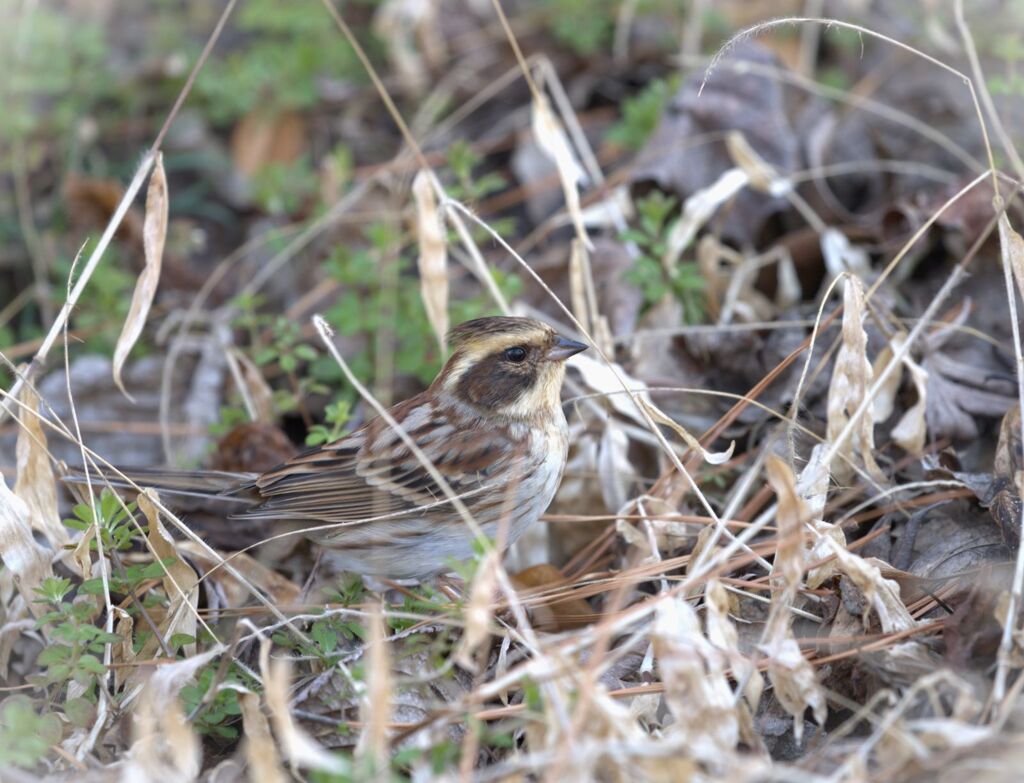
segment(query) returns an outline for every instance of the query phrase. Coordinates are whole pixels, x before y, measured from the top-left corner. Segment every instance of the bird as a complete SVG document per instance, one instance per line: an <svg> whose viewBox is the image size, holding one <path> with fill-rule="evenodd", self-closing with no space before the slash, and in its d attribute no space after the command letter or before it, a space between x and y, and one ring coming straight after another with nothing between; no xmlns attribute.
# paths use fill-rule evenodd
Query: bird
<svg viewBox="0 0 1024 783"><path fill-rule="evenodd" d="M466 321L448 332L449 357L427 390L394 405L387 412L430 461L488 537L507 549L548 507L559 485L568 453L568 428L560 397L568 359L589 347L532 318L497 316ZM165 492L229 501L241 507L227 518L232 525L252 522L289 527L298 524L304 535L320 545L335 569L375 579L424 580L451 570L452 564L474 556L474 536L455 504L387 420L378 416L348 435L299 454L263 473L126 469L123 474L139 485Z"/></svg>

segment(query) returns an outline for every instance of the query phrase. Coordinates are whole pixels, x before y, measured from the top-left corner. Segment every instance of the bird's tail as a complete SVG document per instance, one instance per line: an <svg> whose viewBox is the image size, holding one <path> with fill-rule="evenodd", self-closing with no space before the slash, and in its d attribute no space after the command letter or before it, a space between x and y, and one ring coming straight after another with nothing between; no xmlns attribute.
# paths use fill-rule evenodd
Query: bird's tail
<svg viewBox="0 0 1024 783"><path fill-rule="evenodd" d="M91 471L87 480L86 472L79 468L68 468L64 478L65 483L80 486L85 485L89 479L99 486L110 486L116 489L134 491L138 488L152 488L163 494L204 499L220 499L246 504L253 501L249 491L259 474L252 473L213 471L184 471L155 468L122 468L117 471L98 475Z"/></svg>

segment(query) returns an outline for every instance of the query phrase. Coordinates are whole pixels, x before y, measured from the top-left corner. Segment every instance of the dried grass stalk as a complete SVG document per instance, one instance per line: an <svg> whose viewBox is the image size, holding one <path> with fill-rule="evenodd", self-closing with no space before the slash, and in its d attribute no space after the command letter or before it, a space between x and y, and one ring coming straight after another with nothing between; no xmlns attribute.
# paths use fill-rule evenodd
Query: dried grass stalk
<svg viewBox="0 0 1024 783"><path fill-rule="evenodd" d="M375 604L369 615L367 624L368 640L366 651L367 659L367 688L361 699L360 714L364 727L355 751L356 758L364 761L364 769L372 769L374 775L386 776L389 765L388 727L392 697L391 673L381 604Z"/></svg>

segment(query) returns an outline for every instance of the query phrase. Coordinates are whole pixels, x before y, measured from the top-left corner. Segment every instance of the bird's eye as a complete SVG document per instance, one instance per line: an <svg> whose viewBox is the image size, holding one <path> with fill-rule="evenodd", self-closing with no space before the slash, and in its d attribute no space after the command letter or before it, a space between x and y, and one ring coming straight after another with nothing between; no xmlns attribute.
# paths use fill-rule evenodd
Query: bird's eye
<svg viewBox="0 0 1024 783"><path fill-rule="evenodd" d="M514 346L504 350L504 358L508 361L515 363L521 363L526 359L527 355L526 349L520 346Z"/></svg>

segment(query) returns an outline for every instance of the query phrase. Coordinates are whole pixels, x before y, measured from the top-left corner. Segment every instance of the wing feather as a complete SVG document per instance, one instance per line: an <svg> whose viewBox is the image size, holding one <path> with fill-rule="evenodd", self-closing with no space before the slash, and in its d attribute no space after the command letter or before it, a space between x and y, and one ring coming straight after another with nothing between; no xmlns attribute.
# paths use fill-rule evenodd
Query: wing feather
<svg viewBox="0 0 1024 783"><path fill-rule="evenodd" d="M376 419L345 439L298 455L251 484L259 494L260 502L236 516L247 519L307 521L331 524L367 524L383 519L420 515L452 514L451 501L418 460L382 420ZM407 422L407 433L419 444L460 499L472 506L474 498L491 492L508 478L510 462L521 458L525 444L515 442L505 430L488 427L491 437L481 438L482 429L471 422L456 423L436 415L433 402L421 394L396 407L391 413L400 423ZM445 437L436 437L442 429Z"/></svg>

